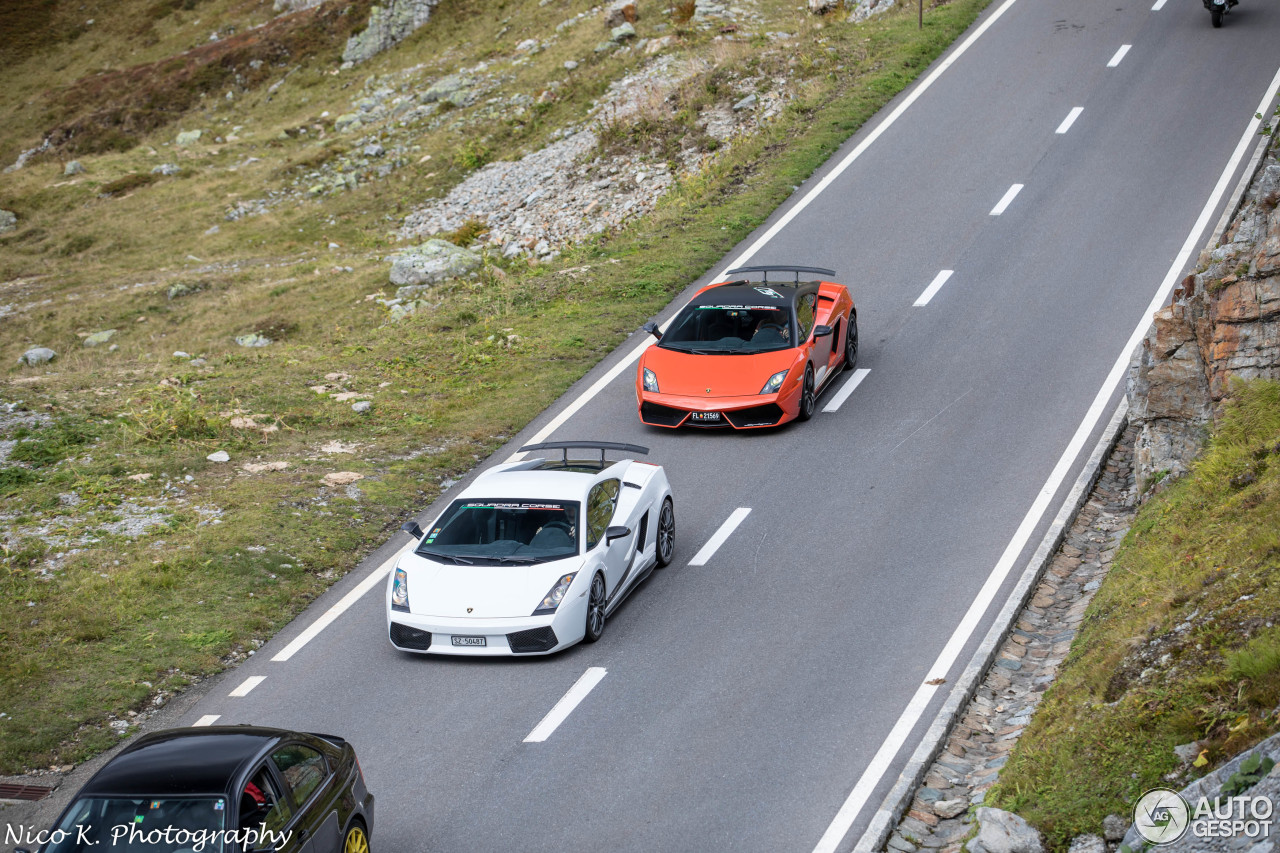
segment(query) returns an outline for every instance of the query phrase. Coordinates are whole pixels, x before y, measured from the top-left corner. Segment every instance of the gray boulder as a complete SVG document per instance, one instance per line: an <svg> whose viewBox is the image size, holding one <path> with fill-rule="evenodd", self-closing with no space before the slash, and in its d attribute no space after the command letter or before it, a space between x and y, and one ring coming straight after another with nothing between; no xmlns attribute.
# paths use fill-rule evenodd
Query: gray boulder
<svg viewBox="0 0 1280 853"><path fill-rule="evenodd" d="M64 176L73 176L85 173L86 170L79 160L73 160L66 163L64 170Z"/></svg>
<svg viewBox="0 0 1280 853"><path fill-rule="evenodd" d="M0 233L16 230L17 225L17 218L16 214L8 210L0 209Z"/></svg>
<svg viewBox="0 0 1280 853"><path fill-rule="evenodd" d="M840 0L808 0L808 9L811 14L825 14L838 8L841 4Z"/></svg>
<svg viewBox="0 0 1280 853"><path fill-rule="evenodd" d="M360 402L353 403L351 407L354 412L359 413L364 413L369 411L372 407L372 403L369 401L358 401Z"/></svg>
<svg viewBox="0 0 1280 853"><path fill-rule="evenodd" d="M151 170L151 174L158 174L166 176L171 176L181 173L181 168L175 164L166 163L155 166Z"/></svg>
<svg viewBox="0 0 1280 853"><path fill-rule="evenodd" d="M440 239L432 239L414 248L393 256L390 277L392 283L399 286L430 284L468 274L481 266L481 259L479 255Z"/></svg>
<svg viewBox="0 0 1280 853"><path fill-rule="evenodd" d="M624 41L636 38L636 31L634 26L630 23L624 23L611 29L610 41L614 43L620 43Z"/></svg>
<svg viewBox="0 0 1280 853"><path fill-rule="evenodd" d="M240 335L235 338L236 344L242 347L254 348L267 346L272 343L272 339L257 333L252 333L248 334Z"/></svg>
<svg viewBox="0 0 1280 853"><path fill-rule="evenodd" d="M198 142L203 134L203 130L192 130L179 133L176 138L176 144L180 146L189 146Z"/></svg>
<svg viewBox="0 0 1280 853"><path fill-rule="evenodd" d="M476 82L463 74L449 74L435 82L418 96L421 103L429 103L446 101L457 107L468 106L476 97L473 91Z"/></svg>
<svg viewBox="0 0 1280 853"><path fill-rule="evenodd" d="M852 5L849 18L850 22L859 22L887 11L893 7L895 0L856 0Z"/></svg>
<svg viewBox="0 0 1280 853"><path fill-rule="evenodd" d="M335 120L334 128L338 132L348 132L360 129L363 125L359 115L353 113L340 116Z"/></svg>
<svg viewBox="0 0 1280 853"><path fill-rule="evenodd" d="M1039 832L1021 817L999 809L981 806L975 813L980 826L977 836L969 841L966 846L970 853L1045 853Z"/></svg>
<svg viewBox="0 0 1280 853"><path fill-rule="evenodd" d="M427 22L439 0L386 0L385 5L371 7L368 26L364 31L350 37L344 50L343 62L360 63L398 44Z"/></svg>
<svg viewBox="0 0 1280 853"><path fill-rule="evenodd" d="M96 347L109 342L116 333L118 331L114 329L109 329L92 333L83 340L84 347Z"/></svg>
<svg viewBox="0 0 1280 853"><path fill-rule="evenodd" d="M56 358L57 353L51 349L46 347L34 347L26 351L19 358L19 363L33 366L47 363Z"/></svg>

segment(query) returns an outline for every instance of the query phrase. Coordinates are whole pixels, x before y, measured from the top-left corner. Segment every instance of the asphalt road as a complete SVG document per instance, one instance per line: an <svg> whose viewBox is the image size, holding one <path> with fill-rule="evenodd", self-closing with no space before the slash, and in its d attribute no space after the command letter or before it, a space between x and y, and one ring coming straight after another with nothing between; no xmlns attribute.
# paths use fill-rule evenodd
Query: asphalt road
<svg viewBox="0 0 1280 853"><path fill-rule="evenodd" d="M750 260L833 267L857 299L865 378L838 410L777 431L747 434L650 430L637 421L630 365L551 436L638 442L666 467L677 498L677 561L651 578L611 619L603 640L550 658L493 661L415 658L392 651L385 637L381 582L284 662L270 659L406 540L402 534L204 698L183 721L251 722L338 733L354 742L378 804L373 846L388 851L812 851L927 675L1045 484L1183 246L1277 70L1280 7L1244 0L1218 31L1195 0L1148 0L1017 0L928 90ZM608 672L544 743L525 738L590 666ZM926 712L838 846L850 850L930 719ZM503 459L639 345L631 339L496 458ZM724 263L736 258L878 125L871 123ZM704 566L686 563L738 507L751 511ZM955 271L925 306L914 304L941 269ZM1020 559L1028 555L1066 492L1063 486ZM266 676L244 696L227 695L252 676ZM991 212L1015 183L1023 186L998 216ZM968 662L969 641L949 673Z"/></svg>

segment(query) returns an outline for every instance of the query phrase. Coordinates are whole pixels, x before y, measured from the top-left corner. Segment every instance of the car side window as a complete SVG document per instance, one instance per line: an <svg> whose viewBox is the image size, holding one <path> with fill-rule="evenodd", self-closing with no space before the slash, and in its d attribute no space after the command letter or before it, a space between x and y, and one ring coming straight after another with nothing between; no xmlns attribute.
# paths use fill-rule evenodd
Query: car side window
<svg viewBox="0 0 1280 853"><path fill-rule="evenodd" d="M323 755L310 747L300 744L289 744L273 752L271 759L283 777L293 797L293 803L297 808L303 806L328 775L328 769Z"/></svg>
<svg viewBox="0 0 1280 853"><path fill-rule="evenodd" d="M289 822L292 810L265 764L259 767L251 776L241 793L238 825L242 829L257 828L264 824L267 830L280 831Z"/></svg>
<svg viewBox="0 0 1280 853"><path fill-rule="evenodd" d="M603 536L613 516L620 488L620 481L615 478L596 484L589 493L587 503L587 550L593 549Z"/></svg>
<svg viewBox="0 0 1280 853"><path fill-rule="evenodd" d="M804 294L797 303L796 317L799 328L799 343L807 340L814 327L816 314L816 296L812 294Z"/></svg>

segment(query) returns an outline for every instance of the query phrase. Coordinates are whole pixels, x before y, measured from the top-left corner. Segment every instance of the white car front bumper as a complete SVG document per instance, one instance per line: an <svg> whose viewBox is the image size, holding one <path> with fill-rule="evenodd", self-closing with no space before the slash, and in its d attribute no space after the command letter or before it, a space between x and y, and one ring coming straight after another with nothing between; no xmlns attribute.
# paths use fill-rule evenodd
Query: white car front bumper
<svg viewBox="0 0 1280 853"><path fill-rule="evenodd" d="M563 602L555 613L537 616L477 619L421 615L388 609L388 635L393 647L406 652L471 656L501 656L550 654L581 641L585 632L586 598L576 596Z"/></svg>

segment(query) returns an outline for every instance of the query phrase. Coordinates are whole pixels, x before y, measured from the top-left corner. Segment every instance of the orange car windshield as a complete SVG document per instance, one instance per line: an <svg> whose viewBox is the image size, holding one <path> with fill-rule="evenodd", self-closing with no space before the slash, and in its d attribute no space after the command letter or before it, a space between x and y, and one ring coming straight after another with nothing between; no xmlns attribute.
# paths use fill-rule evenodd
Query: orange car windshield
<svg viewBox="0 0 1280 853"><path fill-rule="evenodd" d="M786 349L793 346L793 332L790 308L773 305L689 305L677 316L659 342L659 347L702 354L749 354Z"/></svg>

